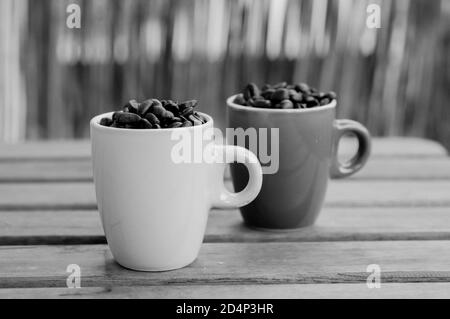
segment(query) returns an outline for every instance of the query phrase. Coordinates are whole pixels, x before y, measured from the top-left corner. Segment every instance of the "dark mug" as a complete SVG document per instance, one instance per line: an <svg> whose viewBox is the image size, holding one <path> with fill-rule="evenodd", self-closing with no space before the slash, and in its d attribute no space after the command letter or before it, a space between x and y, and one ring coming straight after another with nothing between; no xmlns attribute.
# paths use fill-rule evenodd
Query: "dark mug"
<svg viewBox="0 0 450 319"><path fill-rule="evenodd" d="M254 201L240 209L244 220L245 224L251 227L265 229L293 229L312 225L317 218L323 204L329 177L338 178L346 177L360 170L366 162L370 153L371 145L370 135L367 129L359 123L348 119L335 119L336 113L336 103L335 99L329 105L306 109L270 109L242 106L233 102L235 95L227 99L228 128L257 129L258 132L266 130L267 134L256 134L258 141L250 141L249 137L242 139L231 138L228 143L245 147L254 152L258 157L263 167L263 182L261 191ZM359 143L358 151L352 159L345 163L340 163L337 156L337 150L340 138L349 133L354 133ZM247 170L239 164L231 164L231 172L234 188L238 191L244 188L248 180ZM269 150L272 163L276 163L275 171L268 173L264 169L267 159L266 153L263 161L260 152L262 146ZM258 146L259 150L251 149L251 143ZM276 134L278 139L272 140ZM266 138L269 132L271 138Z"/></svg>

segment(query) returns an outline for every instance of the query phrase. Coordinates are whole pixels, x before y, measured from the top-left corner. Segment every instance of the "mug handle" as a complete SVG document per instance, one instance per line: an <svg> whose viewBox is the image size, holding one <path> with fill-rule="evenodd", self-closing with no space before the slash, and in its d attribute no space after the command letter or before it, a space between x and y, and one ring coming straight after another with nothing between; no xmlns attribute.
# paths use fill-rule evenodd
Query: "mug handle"
<svg viewBox="0 0 450 319"><path fill-rule="evenodd" d="M244 206L246 205L255 199L261 189L262 183L262 168L256 156L250 151L243 147L231 145L216 145L214 147L215 155L218 165L222 166L220 181L219 192L216 193L213 202L213 207L220 208L234 208ZM249 180L245 188L241 191L237 193L233 193L227 190L223 182L223 175L227 164L236 162L241 163L247 167L249 174Z"/></svg>
<svg viewBox="0 0 450 319"><path fill-rule="evenodd" d="M330 171L331 178L341 178L349 176L360 170L366 163L370 154L371 144L370 133L363 125L355 121L347 119L339 119L334 121L334 131L333 152L333 156ZM358 140L359 145L358 150L354 157L345 163L340 163L338 159L338 147L341 137L348 133L353 133Z"/></svg>

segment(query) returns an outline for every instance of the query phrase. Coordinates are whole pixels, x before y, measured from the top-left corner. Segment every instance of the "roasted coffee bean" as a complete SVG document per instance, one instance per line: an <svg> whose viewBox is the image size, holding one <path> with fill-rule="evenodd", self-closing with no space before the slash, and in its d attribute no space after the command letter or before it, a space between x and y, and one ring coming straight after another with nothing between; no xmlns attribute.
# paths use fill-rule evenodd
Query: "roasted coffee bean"
<svg viewBox="0 0 450 319"><path fill-rule="evenodd" d="M189 127L193 126L193 125L190 121L186 121L180 126L183 127Z"/></svg>
<svg viewBox="0 0 450 319"><path fill-rule="evenodd" d="M309 87L306 83L299 83L295 85L295 90L299 92L305 93L309 93L310 92L310 88Z"/></svg>
<svg viewBox="0 0 450 319"><path fill-rule="evenodd" d="M152 126L154 127L152 128L157 129L161 129L161 128L160 124L156 124Z"/></svg>
<svg viewBox="0 0 450 319"><path fill-rule="evenodd" d="M286 99L289 99L289 93L287 89L281 88L282 89L278 89L272 94L271 99L273 101L282 101Z"/></svg>
<svg viewBox="0 0 450 319"><path fill-rule="evenodd" d="M149 121L152 125L156 124L160 124L160 121L157 116L150 112L147 112L146 116L145 114L145 119Z"/></svg>
<svg viewBox="0 0 450 319"><path fill-rule="evenodd" d="M179 121L175 121L168 125L168 128L177 128L182 126L183 124L183 123Z"/></svg>
<svg viewBox="0 0 450 319"><path fill-rule="evenodd" d="M247 105L245 98L241 95L243 94L239 94L235 97L234 102L235 103L241 105Z"/></svg>
<svg viewBox="0 0 450 319"><path fill-rule="evenodd" d="M171 122L174 117L174 114L172 112L165 110L161 116L162 119L167 122Z"/></svg>
<svg viewBox="0 0 450 319"><path fill-rule="evenodd" d="M303 96L302 93L298 92L294 93L296 94L290 95L290 99L294 102L298 103L302 101L303 100Z"/></svg>
<svg viewBox="0 0 450 319"><path fill-rule="evenodd" d="M135 113L137 113L138 112L139 104L136 100L132 99L123 107L128 109L128 112Z"/></svg>
<svg viewBox="0 0 450 319"><path fill-rule="evenodd" d="M306 104L308 108L315 107L315 106L319 106L320 104L314 97L310 96L308 96L305 101L306 101Z"/></svg>
<svg viewBox="0 0 450 319"><path fill-rule="evenodd" d="M248 99L260 96L260 92L259 89L256 84L252 83L250 83L245 87L244 92L244 98L248 100Z"/></svg>
<svg viewBox="0 0 450 319"><path fill-rule="evenodd" d="M326 94L325 96L331 100L336 99L337 97L336 93L332 91L331 91L327 93Z"/></svg>
<svg viewBox="0 0 450 319"><path fill-rule="evenodd" d="M171 120L173 122L178 122L176 121L181 122L182 122L182 119L179 117L174 116Z"/></svg>
<svg viewBox="0 0 450 319"><path fill-rule="evenodd" d="M202 122L203 124L208 122L207 118L201 114L199 113L197 113L195 114L197 118L199 118Z"/></svg>
<svg viewBox="0 0 450 319"><path fill-rule="evenodd" d="M139 104L138 110L138 114L142 116L145 116L148 111L149 111L151 106L152 106L153 102L153 100L147 100Z"/></svg>
<svg viewBox="0 0 450 319"><path fill-rule="evenodd" d="M280 107L283 109L292 109L294 106L292 102L293 101L291 101L287 99L284 100L280 102Z"/></svg>
<svg viewBox="0 0 450 319"><path fill-rule="evenodd" d="M153 126L147 119L143 118L142 117L138 123L139 127L143 129L149 129L153 128Z"/></svg>
<svg viewBox="0 0 450 319"><path fill-rule="evenodd" d="M287 83L283 81L284 82L280 82L274 85L273 86L274 89L285 88L287 87Z"/></svg>
<svg viewBox="0 0 450 319"><path fill-rule="evenodd" d="M272 87L270 84L264 84L261 89L263 92L268 90L273 88Z"/></svg>
<svg viewBox="0 0 450 319"><path fill-rule="evenodd" d="M189 115L193 114L194 109L192 108L194 107L190 107L190 106L186 108L181 111L180 114L181 116L185 116L185 117Z"/></svg>
<svg viewBox="0 0 450 319"><path fill-rule="evenodd" d="M264 98L270 100L272 97L272 95L275 91L276 90L271 88L269 89L268 89L262 92L261 95Z"/></svg>
<svg viewBox="0 0 450 319"><path fill-rule="evenodd" d="M169 100L164 106L164 108L168 111L172 112L173 114L177 114L179 112L179 108L178 105L173 102L174 101Z"/></svg>
<svg viewBox="0 0 450 319"><path fill-rule="evenodd" d="M262 99L258 99L253 101L253 106L255 107L266 108L270 108L271 106L271 101L269 100Z"/></svg>
<svg viewBox="0 0 450 319"><path fill-rule="evenodd" d="M136 123L142 118L138 115L133 113L119 112L115 112L113 115L113 120L121 124L129 124Z"/></svg>
<svg viewBox="0 0 450 319"><path fill-rule="evenodd" d="M159 101L155 99L153 99L153 103L151 107L150 108L150 112L151 112L159 118L161 118L161 117L166 110L165 109Z"/></svg>
<svg viewBox="0 0 450 319"><path fill-rule="evenodd" d="M320 105L326 105L330 103L330 100L327 98L322 98L324 99L320 100Z"/></svg>
<svg viewBox="0 0 450 319"><path fill-rule="evenodd" d="M194 114L192 114L188 116L188 120L190 120L194 126L196 125L200 125L202 124L202 120L201 122Z"/></svg>
<svg viewBox="0 0 450 319"><path fill-rule="evenodd" d="M107 117L103 118L102 118L99 123L100 125L107 126L111 126L113 122L113 120L109 118L105 118Z"/></svg>
<svg viewBox="0 0 450 319"><path fill-rule="evenodd" d="M189 100L178 104L179 110L182 111L187 108L190 107L194 108L195 107L197 106L198 102L197 100Z"/></svg>
<svg viewBox="0 0 450 319"><path fill-rule="evenodd" d="M318 90L316 88L312 87L310 87L310 90L311 94L318 92Z"/></svg>
<svg viewBox="0 0 450 319"><path fill-rule="evenodd" d="M319 100L325 97L325 93L321 92L315 92L311 94L311 96L317 99L318 100Z"/></svg>

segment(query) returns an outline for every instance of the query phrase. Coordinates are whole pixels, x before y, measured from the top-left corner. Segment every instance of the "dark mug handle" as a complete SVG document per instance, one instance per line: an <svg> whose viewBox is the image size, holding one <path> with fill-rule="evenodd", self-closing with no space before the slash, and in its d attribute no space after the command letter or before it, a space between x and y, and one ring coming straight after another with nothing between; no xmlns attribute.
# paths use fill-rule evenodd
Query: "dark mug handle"
<svg viewBox="0 0 450 319"><path fill-rule="evenodd" d="M334 130L333 153L332 161L330 171L331 178L342 178L353 174L361 169L367 161L370 154L371 146L371 140L369 131L360 123L349 119L339 119L334 121ZM348 133L353 133L358 140L359 145L357 153L353 157L352 159L345 163L340 163L338 159L338 145L341 137Z"/></svg>

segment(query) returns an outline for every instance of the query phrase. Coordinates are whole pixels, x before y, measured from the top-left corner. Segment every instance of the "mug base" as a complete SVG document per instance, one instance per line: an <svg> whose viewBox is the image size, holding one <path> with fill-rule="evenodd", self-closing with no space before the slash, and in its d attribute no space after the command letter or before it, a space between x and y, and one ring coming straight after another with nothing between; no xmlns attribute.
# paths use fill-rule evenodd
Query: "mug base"
<svg viewBox="0 0 450 319"><path fill-rule="evenodd" d="M173 271L179 269L184 268L192 264L196 259L195 257L195 259L187 263L183 263L177 264L161 267L135 267L135 266L120 262L115 259L114 259L116 263L125 268L130 270L144 272L158 272Z"/></svg>

